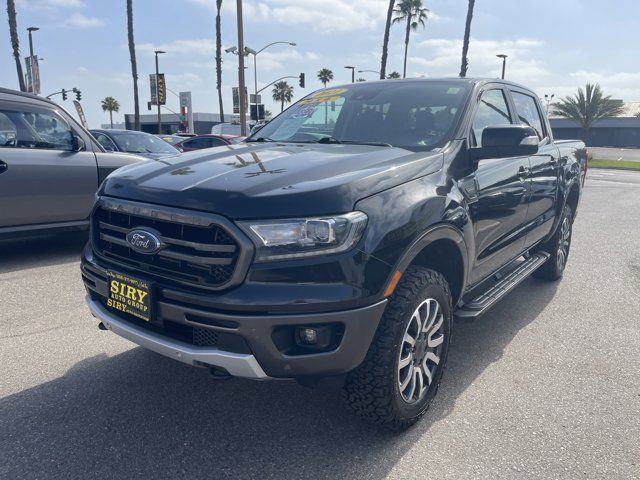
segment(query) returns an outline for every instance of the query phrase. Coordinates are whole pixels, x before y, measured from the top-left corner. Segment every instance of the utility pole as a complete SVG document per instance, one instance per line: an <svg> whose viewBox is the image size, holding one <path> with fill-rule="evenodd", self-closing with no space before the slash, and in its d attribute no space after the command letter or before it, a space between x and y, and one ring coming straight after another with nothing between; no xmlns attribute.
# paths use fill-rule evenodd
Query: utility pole
<svg viewBox="0 0 640 480"><path fill-rule="evenodd" d="M155 50L155 69L156 75L155 79L156 83L156 89L157 111L157 120L158 134L162 134L161 127L162 129L161 118L161 107L159 85L159 66L158 55L166 52L159 50Z"/></svg>
<svg viewBox="0 0 640 480"><path fill-rule="evenodd" d="M246 128L246 112L245 108L246 104L245 75L245 53L243 33L243 23L242 0L237 0L237 17L239 64L238 79L239 77L239 93L240 113L241 135L246 136L247 135Z"/></svg>

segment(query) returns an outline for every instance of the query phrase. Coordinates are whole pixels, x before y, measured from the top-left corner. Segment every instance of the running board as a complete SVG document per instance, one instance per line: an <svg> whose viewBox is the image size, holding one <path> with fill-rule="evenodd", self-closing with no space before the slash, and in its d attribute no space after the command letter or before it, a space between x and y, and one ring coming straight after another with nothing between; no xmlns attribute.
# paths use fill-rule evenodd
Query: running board
<svg viewBox="0 0 640 480"><path fill-rule="evenodd" d="M484 313L527 278L536 270L543 265L550 255L545 252L539 252L532 255L512 271L506 275L496 284L476 298L458 308L455 312L455 316L462 319L472 319L478 317Z"/></svg>

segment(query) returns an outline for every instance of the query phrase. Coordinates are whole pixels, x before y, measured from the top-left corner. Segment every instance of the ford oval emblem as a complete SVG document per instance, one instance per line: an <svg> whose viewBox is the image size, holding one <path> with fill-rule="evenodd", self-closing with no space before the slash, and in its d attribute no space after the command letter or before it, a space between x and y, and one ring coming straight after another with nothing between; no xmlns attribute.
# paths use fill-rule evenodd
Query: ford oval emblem
<svg viewBox="0 0 640 480"><path fill-rule="evenodd" d="M149 255L154 254L161 250L162 246L162 243L157 233L144 229L134 229L129 231L126 237L126 240L129 246L136 252Z"/></svg>

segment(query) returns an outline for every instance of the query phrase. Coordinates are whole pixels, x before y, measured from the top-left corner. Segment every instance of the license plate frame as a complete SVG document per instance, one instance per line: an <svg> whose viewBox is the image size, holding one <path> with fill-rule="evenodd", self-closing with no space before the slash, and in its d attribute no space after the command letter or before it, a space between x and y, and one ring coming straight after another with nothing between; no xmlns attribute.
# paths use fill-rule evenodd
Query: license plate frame
<svg viewBox="0 0 640 480"><path fill-rule="evenodd" d="M114 311L127 314L146 322L152 322L154 314L153 307L153 299L154 295L152 283L144 279L112 270L107 270L107 284L108 290L106 306Z"/></svg>

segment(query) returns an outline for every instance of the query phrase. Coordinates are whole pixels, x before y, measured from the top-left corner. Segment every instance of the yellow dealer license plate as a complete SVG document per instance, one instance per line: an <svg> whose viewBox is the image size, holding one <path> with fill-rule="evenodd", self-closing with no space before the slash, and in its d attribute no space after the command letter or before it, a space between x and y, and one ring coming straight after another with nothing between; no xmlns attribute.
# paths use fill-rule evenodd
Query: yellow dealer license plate
<svg viewBox="0 0 640 480"><path fill-rule="evenodd" d="M150 321L151 317L151 287L148 282L116 272L107 271L109 291L109 295L107 299L107 307L119 311L132 315L145 321Z"/></svg>

